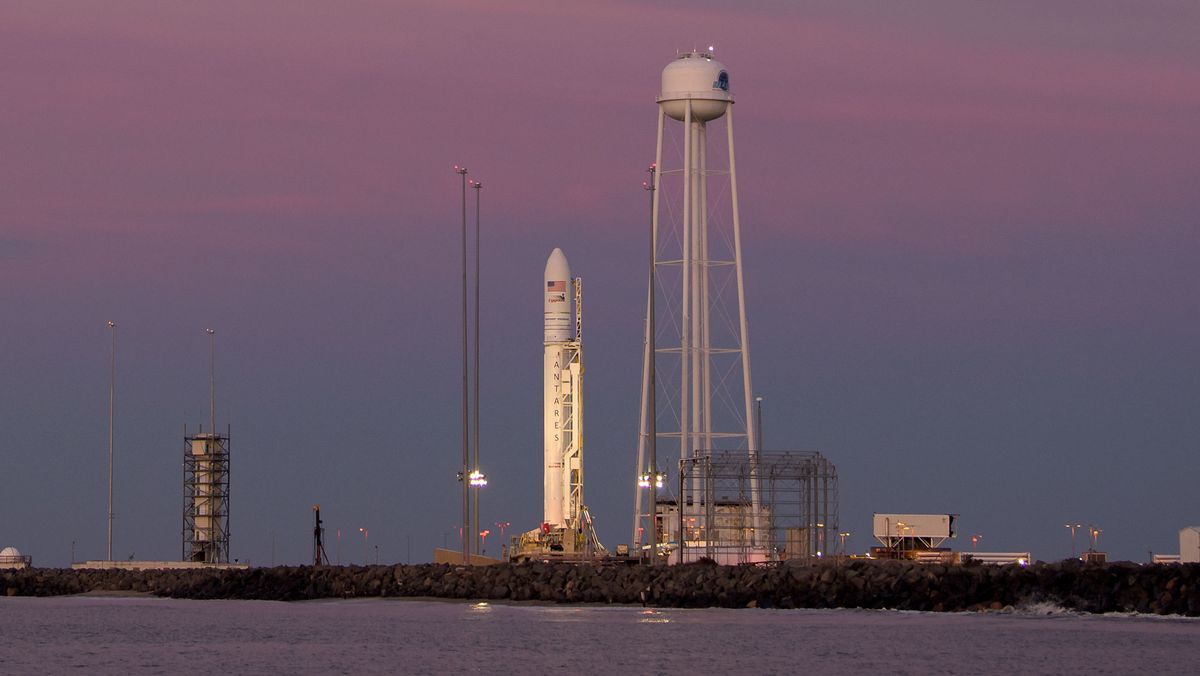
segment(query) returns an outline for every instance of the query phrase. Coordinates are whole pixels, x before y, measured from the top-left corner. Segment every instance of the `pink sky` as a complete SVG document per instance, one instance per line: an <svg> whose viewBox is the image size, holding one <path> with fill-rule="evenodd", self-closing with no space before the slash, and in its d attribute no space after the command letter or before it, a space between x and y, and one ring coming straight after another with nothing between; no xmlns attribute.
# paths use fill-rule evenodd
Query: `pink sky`
<svg viewBox="0 0 1200 676"><path fill-rule="evenodd" d="M981 447L1014 448L1025 466L1061 452L1044 476L1065 478L1093 452L1115 463L1130 439L1145 438L1156 463L1194 462L1196 427L1173 407L1197 399L1200 278L1200 45L1200 8L1193 1L909 2L416 2L92 3L37 0L0 7L0 299L16 318L0 340L7 373L39 396L12 396L8 410L39 429L67 410L65 428L21 442L34 459L80 447L102 414L94 394L105 389L103 320L119 316L130 329L129 383L150 392L174 391L191 374L191 324L219 323L230 338L230 384L252 447L325 414L340 436L348 419L369 430L344 441L349 448L377 447L390 430L405 429L423 444L455 447L454 412L428 402L453 402L458 186L449 166L464 162L483 183L487 229L493 397L508 402L492 415L498 453L536 443L536 421L518 426L530 393L518 358L537 326L520 324L526 277L559 245L591 283L600 343L593 358L598 419L612 423L595 441L614 456L595 473L620 482L630 470L636 366L644 213L641 172L652 157L658 72L677 51L712 44L732 75L757 381L777 404L774 437L827 451L846 472L843 514L856 519L889 499L872 455L892 446L928 453L896 471L965 454L977 429L932 442L928 425L960 429L959 394L996 382L981 427L1029 430ZM935 417L915 430L883 394L910 391L927 374ZM173 429L203 412L190 398L155 403L127 414ZM301 371L347 400L344 406L295 399ZM286 528L268 490L254 533ZM623 488L600 504L623 529L628 500ZM43 517L63 530L95 525L71 511ZM379 507L339 493L346 510L369 517ZM98 488L90 483L63 489L90 506ZM146 424L129 441L167 447ZM526 503L497 493L497 508L517 513ZM1070 429L1011 419L1046 414ZM938 486L963 484L950 462ZM1121 472L1101 470L1097 482L1119 485ZM454 506L437 504L438 519L450 523ZM987 503L945 508L993 513ZM1128 557L1145 546L1130 534ZM304 458L323 452L299 443Z"/></svg>

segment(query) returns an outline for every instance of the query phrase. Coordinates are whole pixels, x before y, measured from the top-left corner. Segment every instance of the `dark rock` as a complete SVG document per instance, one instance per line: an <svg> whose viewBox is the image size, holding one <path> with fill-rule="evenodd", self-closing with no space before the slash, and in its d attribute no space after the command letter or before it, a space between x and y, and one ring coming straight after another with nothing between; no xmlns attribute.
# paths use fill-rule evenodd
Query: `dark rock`
<svg viewBox="0 0 1200 676"><path fill-rule="evenodd" d="M961 566L927 565L901 561L791 562L772 567L722 566L709 562L678 566L655 566L537 563L468 568L460 565L426 564L409 566L283 567L220 571L204 570L135 571L38 569L0 572L0 594L32 596L71 594L97 590L147 592L175 598L292 600L370 596L428 596L469 599L501 599L569 603L615 603L686 607L826 608L831 607L889 608L944 611L999 609L1042 600L1086 613L1119 611L1200 616L1200 565L1142 566L1126 563L1086 566L1074 561L1030 566Z"/></svg>

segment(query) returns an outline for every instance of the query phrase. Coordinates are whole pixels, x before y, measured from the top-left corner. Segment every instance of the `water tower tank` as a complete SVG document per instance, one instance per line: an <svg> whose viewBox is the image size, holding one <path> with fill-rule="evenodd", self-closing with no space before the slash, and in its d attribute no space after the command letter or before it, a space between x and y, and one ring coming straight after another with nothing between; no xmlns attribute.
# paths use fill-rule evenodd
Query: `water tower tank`
<svg viewBox="0 0 1200 676"><path fill-rule="evenodd" d="M729 90L729 78L724 66L707 52L691 52L682 54L662 71L662 88L658 100L667 116L680 121L685 119L686 103L689 99L692 103L692 119L696 121L708 121L721 117L733 100Z"/></svg>

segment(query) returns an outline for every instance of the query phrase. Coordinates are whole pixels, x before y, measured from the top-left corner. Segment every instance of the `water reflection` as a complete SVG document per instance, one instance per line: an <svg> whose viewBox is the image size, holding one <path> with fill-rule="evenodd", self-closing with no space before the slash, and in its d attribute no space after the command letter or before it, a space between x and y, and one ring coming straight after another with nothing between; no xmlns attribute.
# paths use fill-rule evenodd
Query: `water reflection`
<svg viewBox="0 0 1200 676"><path fill-rule="evenodd" d="M643 610L639 613L638 624L667 624L671 623L671 619L663 612L648 608Z"/></svg>

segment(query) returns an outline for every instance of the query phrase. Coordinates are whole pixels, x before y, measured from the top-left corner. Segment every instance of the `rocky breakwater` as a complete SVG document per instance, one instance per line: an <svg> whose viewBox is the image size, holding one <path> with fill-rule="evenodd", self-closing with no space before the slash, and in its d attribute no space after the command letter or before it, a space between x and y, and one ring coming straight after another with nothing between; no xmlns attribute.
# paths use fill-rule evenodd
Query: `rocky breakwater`
<svg viewBox="0 0 1200 676"><path fill-rule="evenodd" d="M154 570L140 571L37 569L0 572L0 591L6 595L39 596L93 592L140 593L188 599L255 599L289 601L323 598L384 597L429 597L474 600L536 601L558 603L642 604L667 607L862 608L938 611L973 611L1047 603L1082 612L1130 612L1200 616L1200 565L1142 565L1123 563L1095 566L1074 561L1028 566L943 566L902 562L858 561L812 565L728 566L701 563L681 566L587 565L539 563L474 567L440 564L381 566L251 568L247 570Z"/></svg>

